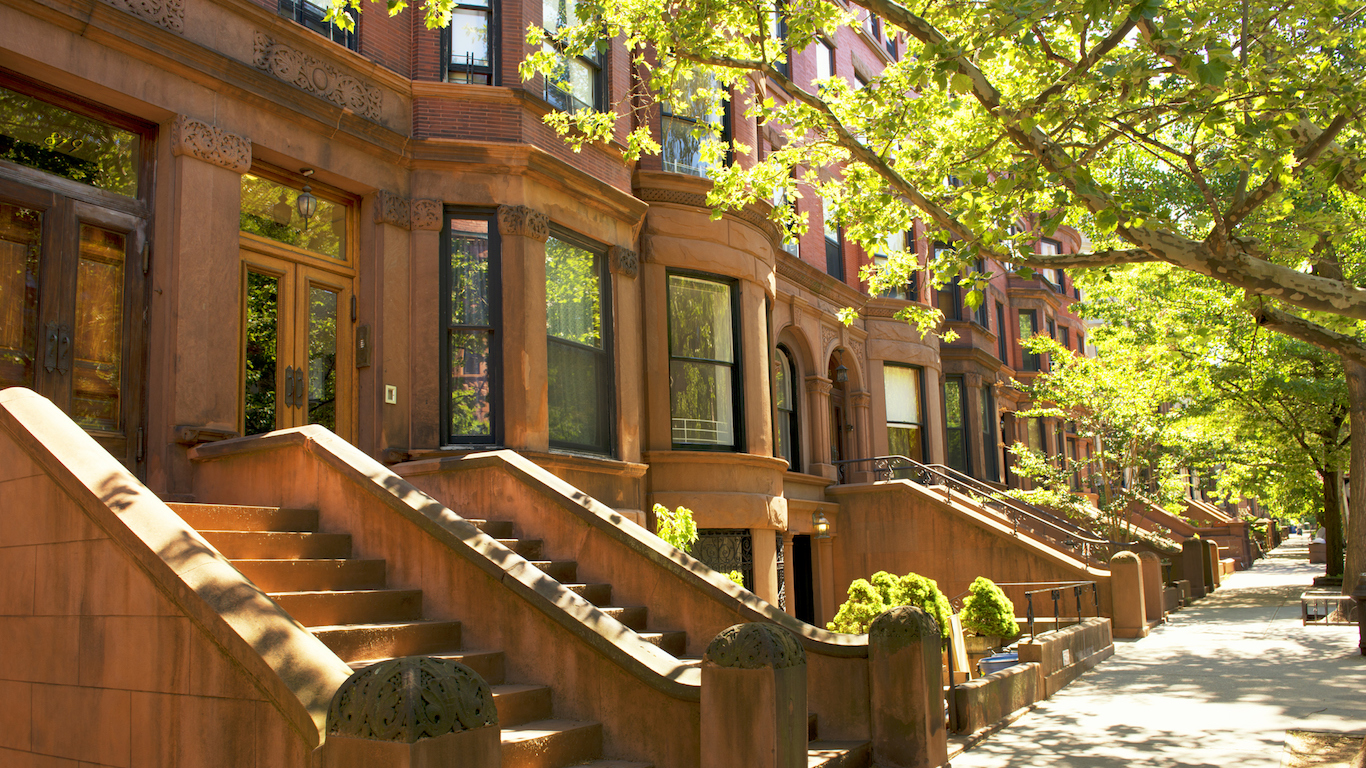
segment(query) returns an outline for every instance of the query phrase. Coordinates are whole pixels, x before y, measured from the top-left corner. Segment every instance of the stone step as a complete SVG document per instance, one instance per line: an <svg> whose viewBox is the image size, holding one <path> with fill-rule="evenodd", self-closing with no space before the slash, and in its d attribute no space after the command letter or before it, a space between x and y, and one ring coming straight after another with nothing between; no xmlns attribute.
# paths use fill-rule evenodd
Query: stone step
<svg viewBox="0 0 1366 768"><path fill-rule="evenodd" d="M457 653L461 646L461 622L429 620L368 624L321 626L308 629L345 662L362 659L382 659L414 655L436 655Z"/></svg>
<svg viewBox="0 0 1366 768"><path fill-rule="evenodd" d="M468 519L468 522L472 523L483 532L488 535L495 538L515 538L515 527L512 521L476 519Z"/></svg>
<svg viewBox="0 0 1366 768"><path fill-rule="evenodd" d="M679 656L685 652L687 643L687 636L685 631L657 631L655 632L639 632L639 636L644 640L659 647L670 655Z"/></svg>
<svg viewBox="0 0 1366 768"><path fill-rule="evenodd" d="M535 560L541 556L542 551L543 541L539 539L498 538L499 543L515 552L528 560Z"/></svg>
<svg viewBox="0 0 1366 768"><path fill-rule="evenodd" d="M579 721L546 719L502 729L502 768L556 768L580 764L602 757L602 727L600 723Z"/></svg>
<svg viewBox="0 0 1366 768"><path fill-rule="evenodd" d="M551 690L548 686L540 685L510 684L491 685L500 725L503 729L536 721L552 718Z"/></svg>
<svg viewBox="0 0 1366 768"><path fill-rule="evenodd" d="M166 505L177 513L187 524L198 530L249 531L317 531L319 514L317 509L299 509L262 506L180 503L170 503Z"/></svg>
<svg viewBox="0 0 1366 768"><path fill-rule="evenodd" d="M277 592L269 594L284 610L305 627L399 622L422 619L422 591L410 589L374 589L370 590L344 590Z"/></svg>
<svg viewBox="0 0 1366 768"><path fill-rule="evenodd" d="M200 534L225 557L231 560L244 559L344 559L350 557L353 548L350 534L290 532L255 532L200 530Z"/></svg>
<svg viewBox="0 0 1366 768"><path fill-rule="evenodd" d="M562 584L577 581L577 561L558 561L530 559L530 563L542 571L548 576Z"/></svg>
<svg viewBox="0 0 1366 768"><path fill-rule="evenodd" d="M616 619L624 625L638 632L646 629L648 614L648 609L641 606L606 606L599 608L606 614Z"/></svg>
<svg viewBox="0 0 1366 768"><path fill-rule="evenodd" d="M610 605L612 585L606 584L561 583L565 588L581 596L594 605L601 607Z"/></svg>
<svg viewBox="0 0 1366 768"><path fill-rule="evenodd" d="M835 741L811 741L808 745L808 755L807 768L865 768L871 763L871 746L869 741Z"/></svg>
<svg viewBox="0 0 1366 768"><path fill-rule="evenodd" d="M502 651L463 650L455 652L424 654L437 658L455 661L471 668L493 687L505 683L505 657ZM389 659L387 658L369 658L352 660L347 663L354 671Z"/></svg>
<svg viewBox="0 0 1366 768"><path fill-rule="evenodd" d="M382 560L350 559L242 559L232 561L233 565L259 587L268 592L338 590L372 589L383 588L386 583L386 562Z"/></svg>

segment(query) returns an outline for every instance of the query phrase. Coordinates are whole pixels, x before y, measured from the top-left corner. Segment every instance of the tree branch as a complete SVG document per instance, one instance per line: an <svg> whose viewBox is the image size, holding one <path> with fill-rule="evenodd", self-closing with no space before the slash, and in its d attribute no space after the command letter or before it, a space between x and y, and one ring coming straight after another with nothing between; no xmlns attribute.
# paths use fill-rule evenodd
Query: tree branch
<svg viewBox="0 0 1366 768"><path fill-rule="evenodd" d="M1349 122L1349 115L1339 114L1328 127L1302 144L1295 152L1297 162L1293 172L1297 175L1307 167L1313 165L1328 148L1333 145L1336 137ZM1225 228L1230 232L1242 221L1273 195L1283 187L1280 174L1269 174L1260 187L1250 195L1233 206L1224 218Z"/></svg>
<svg viewBox="0 0 1366 768"><path fill-rule="evenodd" d="M1354 337L1334 331L1299 317L1270 306L1264 301L1259 301L1250 310L1253 317L1260 326L1306 342L1366 366L1366 344Z"/></svg>

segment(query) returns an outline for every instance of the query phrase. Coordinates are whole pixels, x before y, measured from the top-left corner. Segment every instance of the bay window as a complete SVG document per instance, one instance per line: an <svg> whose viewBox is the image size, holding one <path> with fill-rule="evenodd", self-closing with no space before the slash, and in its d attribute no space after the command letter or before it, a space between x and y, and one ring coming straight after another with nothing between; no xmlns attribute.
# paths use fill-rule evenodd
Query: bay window
<svg viewBox="0 0 1366 768"><path fill-rule="evenodd" d="M572 112L603 109L605 53L605 43L576 56L557 47L553 41L547 40L543 45L543 50L555 54L559 60L559 67L545 80L545 98L556 109ZM543 28L552 35L563 27L577 23L576 0L543 0Z"/></svg>
<svg viewBox="0 0 1366 768"><path fill-rule="evenodd" d="M775 406L777 411L775 425L775 439L776 455L788 462L790 471L801 471L799 445L800 435L799 431L797 389L795 382L797 370L787 349L779 345L775 362Z"/></svg>
<svg viewBox="0 0 1366 768"><path fill-rule="evenodd" d="M715 126L720 128L719 141L729 144L729 103L724 101L718 105L710 104L709 99L696 97L697 90L711 90L717 87L716 82L694 71L680 80L679 85L683 92L692 95L686 107L676 108L667 103L661 103L661 157L665 171L707 177L711 166L702 156L703 144L714 136Z"/></svg>
<svg viewBox="0 0 1366 768"><path fill-rule="evenodd" d="M964 380L960 375L946 378L943 389L945 406L946 444L947 449L946 462L949 467L965 474L969 473L966 404Z"/></svg>
<svg viewBox="0 0 1366 768"><path fill-rule="evenodd" d="M671 429L674 449L715 450L740 450L740 392L739 347L735 285L731 281L691 274L669 274L667 294L669 330Z"/></svg>
<svg viewBox="0 0 1366 768"><path fill-rule="evenodd" d="M447 82L486 85L496 84L495 68L497 35L495 29L497 0L461 0L452 7L451 21L443 40L445 54L443 58L444 78Z"/></svg>
<svg viewBox="0 0 1366 768"><path fill-rule="evenodd" d="M357 16L354 10L346 9L342 11L352 19L352 28L347 31L326 18L330 8L330 3L313 0L280 0L278 7L278 15L291 19L313 31L353 51L358 50L358 40L357 35L358 25Z"/></svg>

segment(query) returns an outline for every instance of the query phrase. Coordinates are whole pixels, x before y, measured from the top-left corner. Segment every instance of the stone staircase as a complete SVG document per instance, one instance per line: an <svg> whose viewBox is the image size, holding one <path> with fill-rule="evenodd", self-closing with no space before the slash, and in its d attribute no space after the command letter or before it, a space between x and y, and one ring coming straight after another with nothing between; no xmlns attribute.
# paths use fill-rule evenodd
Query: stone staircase
<svg viewBox="0 0 1366 768"><path fill-rule="evenodd" d="M424 618L421 590L388 588L385 561L352 557L351 535L318 531L318 510L255 506L175 503L168 505L258 587L354 670L392 657L427 655L459 661L477 671L492 687L501 729L503 768L559 768L576 765L604 768L650 768L650 764L603 759L601 723L554 718L552 690L544 685L507 682L502 651L463 648L460 622ZM646 631L648 613L645 607L611 606L611 585L578 583L576 562L540 560L541 541L514 538L512 523L477 520L479 528L669 653L680 654L687 641L684 632Z"/></svg>

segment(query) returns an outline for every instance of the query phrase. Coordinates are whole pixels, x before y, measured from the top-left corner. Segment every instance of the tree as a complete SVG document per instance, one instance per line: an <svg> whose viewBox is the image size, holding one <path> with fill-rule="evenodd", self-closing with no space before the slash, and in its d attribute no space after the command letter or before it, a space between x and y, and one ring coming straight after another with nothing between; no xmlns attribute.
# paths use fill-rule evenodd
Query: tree
<svg viewBox="0 0 1366 768"><path fill-rule="evenodd" d="M1244 293L1242 307L1263 326L1327 349L1343 358L1356 432L1366 432L1366 257L1347 241L1364 183L1361 66L1357 51L1366 40L1361 10L1341 0L1311 0L1281 4L1083 0L1012 3L947 2L914 7L891 0L852 0L852 12L829 0L781 3L743 1L580 0L575 23L555 33L556 45L570 53L594 46L603 35L623 38L645 87L608 113L557 114L547 118L575 142L607 140L620 120L656 96L673 104L730 97L743 104L746 118L781 129L788 140L769 154L714 170L710 204L722 209L768 201L798 172L804 186L826 198L846 235L868 249L918 216L958 249L932 266L941 285L983 256L1032 268L1108 268L1135 263L1165 263L1218 280ZM782 71L788 54L866 13L874 13L907 40L906 53L861 89L836 76L816 83L794 81ZM1352 453L1353 506L1347 568L1366 572L1366 446L1357 445ZM1096 248L1084 253L1043 256L1020 247L1066 222L1094 234ZM1199 209L1167 209L1164 189L1146 183L1155 174L1174 176L1198 192ZM660 148L641 120L626 141L626 160ZM524 77L552 71L559 54L544 51L527 58ZM805 227L789 209L780 206L772 216L789 228ZM718 147L721 127L699 122L697 130ZM700 70L717 86L684 92ZM905 273L907 256L893 253L888 271ZM775 12L787 39L772 39ZM1022 218L1031 225L1024 233L1011 230ZM907 318L932 323L927 310ZM729 147L747 158L748 146Z"/></svg>
<svg viewBox="0 0 1366 768"><path fill-rule="evenodd" d="M552 75L565 58L599 45L603 36L623 38L643 87L604 112L551 113L546 119L577 143L607 141L624 118L633 120L625 144L626 161L661 148L636 113L658 97L680 108L734 98L748 119L780 129L789 140L760 160L738 143L729 148L745 159L725 168L715 164L710 204L723 208L768 202L801 171L801 185L826 197L847 236L867 249L919 217L959 248L933 265L938 283L948 282L983 255L1030 268L1107 268L1134 263L1165 263L1214 278L1245 293L1243 308L1264 326L1341 355L1351 399L1353 431L1366 433L1366 257L1344 241L1366 179L1366 133L1361 122L1363 11L1345 0L1292 0L1286 3L1072 0L981 3L955 0L913 7L894 0L800 0L577 0L574 22L553 32L555 46L543 47L547 32L532 27L523 77ZM814 83L793 81L781 66L788 56L869 12L906 40L906 51L863 88L836 77ZM1353 510L1347 557L1349 573L1366 572L1366 446L1358 440L1352 451ZM1095 248L1084 253L1041 256L1020 247L1068 222L1095 235ZM1199 193L1201 207L1190 215L1163 215L1164 188L1150 186L1135 169L1179 177ZM724 159L720 124L698 121L704 161ZM452 0L423 0L429 26L441 24ZM777 206L773 218L789 228L805 228L788 206ZM908 254L891 253L888 273L906 273ZM932 324L932 311L907 312L908 319ZM950 175L963 184L946 188Z"/></svg>

